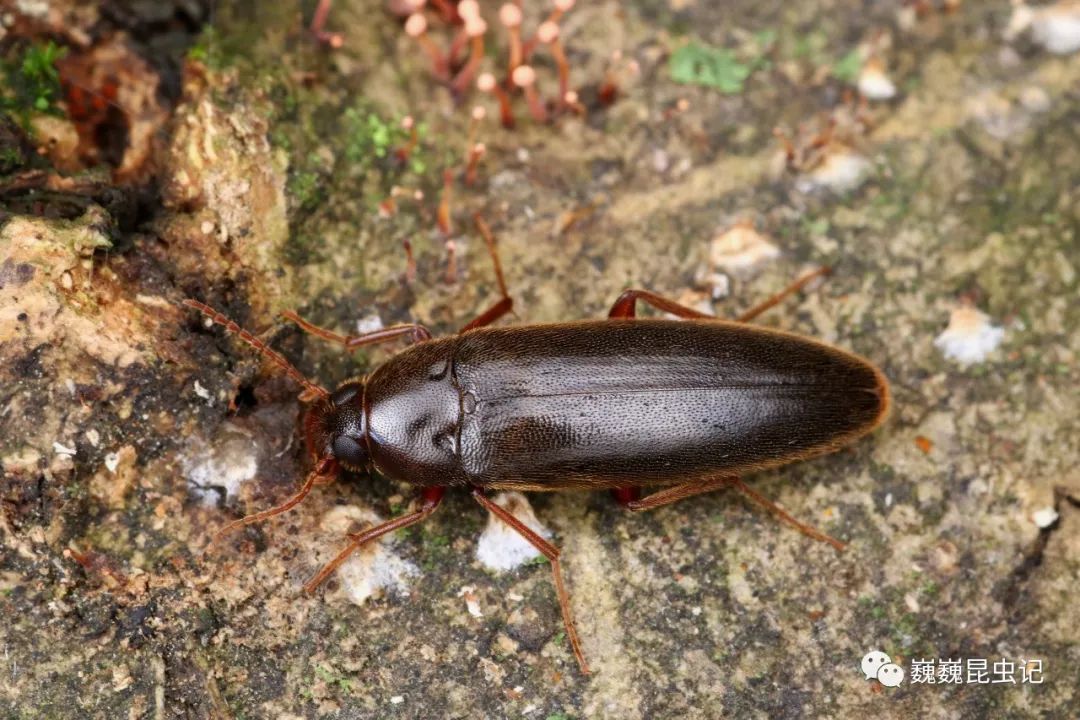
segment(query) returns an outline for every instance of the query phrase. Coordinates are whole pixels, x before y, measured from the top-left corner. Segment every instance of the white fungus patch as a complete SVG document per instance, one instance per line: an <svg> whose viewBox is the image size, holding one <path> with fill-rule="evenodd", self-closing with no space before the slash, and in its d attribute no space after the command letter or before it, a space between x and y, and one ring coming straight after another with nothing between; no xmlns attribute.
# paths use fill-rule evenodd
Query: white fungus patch
<svg viewBox="0 0 1080 720"><path fill-rule="evenodd" d="M418 568L392 551L392 539L385 536L379 540L369 543L352 553L348 560L338 568L337 575L341 589L349 601L356 605L362 605L370 598L381 592L388 590L408 595L407 577L419 574ZM355 506L337 506L325 514L320 523L320 527L329 534L344 539L348 532L353 532L382 523L384 519L372 510Z"/></svg>
<svg viewBox="0 0 1080 720"><path fill-rule="evenodd" d="M356 328L359 334L364 334L383 329L384 324L380 316L376 313L372 313L356 321Z"/></svg>
<svg viewBox="0 0 1080 720"><path fill-rule="evenodd" d="M878 58L871 58L864 65L858 77L857 86L860 93L869 100L887 100L893 98L897 92L896 85L887 74L883 63Z"/></svg>
<svg viewBox="0 0 1080 720"><path fill-rule="evenodd" d="M196 379L194 382L194 391L196 395L206 401L208 405L213 405L213 399L210 391L206 388Z"/></svg>
<svg viewBox="0 0 1080 720"><path fill-rule="evenodd" d="M713 269L738 274L748 274L763 264L780 257L780 250L768 238L757 231L750 222L743 221L717 234L710 243L710 262Z"/></svg>
<svg viewBox="0 0 1080 720"><path fill-rule="evenodd" d="M838 148L825 156L819 165L796 180L796 187L800 192L809 193L821 187L837 193L849 192L859 187L869 174L872 165L868 159L849 148Z"/></svg>
<svg viewBox="0 0 1080 720"><path fill-rule="evenodd" d="M952 311L948 327L934 340L934 344L942 351L946 358L957 361L964 366L980 362L999 346L1004 337L1004 328L992 325L988 316L970 305L962 305Z"/></svg>
<svg viewBox="0 0 1080 720"><path fill-rule="evenodd" d="M458 591L458 597L465 599L466 608L470 615L475 618L482 618L483 614L479 603L479 599L474 586L470 585L465 585Z"/></svg>
<svg viewBox="0 0 1080 720"><path fill-rule="evenodd" d="M511 570L539 556L539 551L518 533L493 515L489 514L488 523L477 544L476 558L486 568L495 571L506 571ZM517 491L497 493L491 500L506 510L532 530L545 538L551 538L551 532L540 523L526 497Z"/></svg>
<svg viewBox="0 0 1080 720"><path fill-rule="evenodd" d="M1032 516L1032 520L1040 529L1044 529L1048 528L1058 520L1059 516L1058 512L1052 507L1044 507L1034 512Z"/></svg>
<svg viewBox="0 0 1080 720"><path fill-rule="evenodd" d="M227 501L237 495L242 484L254 478L257 472L260 450L258 442L245 432L231 423L225 423L211 444L199 437L194 438L180 457L182 472L188 484L189 492L205 505L217 505L221 500Z"/></svg>
<svg viewBox="0 0 1080 720"><path fill-rule="evenodd" d="M1032 41L1054 54L1066 55L1080 50L1080 3L1075 0L1062 0L1050 5L1033 7L1024 2L1018 2L1014 4L1012 15L1004 33L1005 40L1010 41L1029 30Z"/></svg>

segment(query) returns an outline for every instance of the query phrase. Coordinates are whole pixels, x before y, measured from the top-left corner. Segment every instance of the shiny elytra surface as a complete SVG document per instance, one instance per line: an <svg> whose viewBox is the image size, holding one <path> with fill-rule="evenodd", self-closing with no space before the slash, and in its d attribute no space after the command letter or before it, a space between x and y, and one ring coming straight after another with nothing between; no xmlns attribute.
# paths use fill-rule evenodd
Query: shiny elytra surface
<svg viewBox="0 0 1080 720"><path fill-rule="evenodd" d="M888 407L888 385L879 370L860 357L811 339L749 325L722 321L678 321L634 319L482 329L413 346L381 365L369 378L365 400L372 458L377 469L389 476L422 485L472 485L539 490L578 487L669 485L704 477L771 467L829 452L874 429Z"/></svg>

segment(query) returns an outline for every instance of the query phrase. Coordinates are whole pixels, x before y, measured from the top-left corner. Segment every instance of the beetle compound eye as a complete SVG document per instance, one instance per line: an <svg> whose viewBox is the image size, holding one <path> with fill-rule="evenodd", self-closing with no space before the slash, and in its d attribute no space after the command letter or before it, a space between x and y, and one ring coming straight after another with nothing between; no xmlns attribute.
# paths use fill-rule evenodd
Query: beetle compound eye
<svg viewBox="0 0 1080 720"><path fill-rule="evenodd" d="M335 437L332 443L332 451L335 458L345 465L351 468L361 468L367 463L367 454L362 444L358 442L355 438L345 435L340 435Z"/></svg>
<svg viewBox="0 0 1080 720"><path fill-rule="evenodd" d="M331 394L331 402L336 406L341 406L346 404L356 396L361 386L354 384L347 384L341 386Z"/></svg>

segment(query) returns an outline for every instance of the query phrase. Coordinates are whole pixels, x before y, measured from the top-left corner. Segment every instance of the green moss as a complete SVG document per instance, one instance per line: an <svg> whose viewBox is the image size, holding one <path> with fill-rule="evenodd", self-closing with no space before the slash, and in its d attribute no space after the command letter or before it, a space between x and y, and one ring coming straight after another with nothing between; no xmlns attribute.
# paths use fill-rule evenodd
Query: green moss
<svg viewBox="0 0 1080 720"><path fill-rule="evenodd" d="M211 25L206 25L194 45L188 50L187 57L191 61L199 62L214 70L220 70L226 66L227 62L218 31Z"/></svg>
<svg viewBox="0 0 1080 720"><path fill-rule="evenodd" d="M833 69L833 75L843 82L851 84L855 83L862 68L862 59L858 49L853 49L834 64Z"/></svg>
<svg viewBox="0 0 1080 720"><path fill-rule="evenodd" d="M749 63L741 62L733 51L723 48L714 48L696 43L691 43L677 49L671 56L669 66L672 80L679 83L712 87L724 93L733 94L742 92L745 83L755 68Z"/></svg>
<svg viewBox="0 0 1080 720"><path fill-rule="evenodd" d="M67 48L60 47L51 40L44 44L29 45L17 58L3 61L0 67L5 82L0 85L0 110L9 114L25 126L33 113L61 114L56 104L61 94L58 70L54 64L67 54Z"/></svg>

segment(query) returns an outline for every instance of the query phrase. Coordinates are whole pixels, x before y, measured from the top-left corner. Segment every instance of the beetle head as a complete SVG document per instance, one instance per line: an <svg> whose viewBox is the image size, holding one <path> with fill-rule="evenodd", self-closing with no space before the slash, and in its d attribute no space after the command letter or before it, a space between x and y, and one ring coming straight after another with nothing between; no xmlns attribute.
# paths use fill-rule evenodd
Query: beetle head
<svg viewBox="0 0 1080 720"><path fill-rule="evenodd" d="M346 381L326 397L317 401L308 412L305 419L305 434L309 452L317 459L332 457L348 470L363 471L368 466L369 460L366 417L363 407L364 391L365 387L363 378Z"/></svg>

